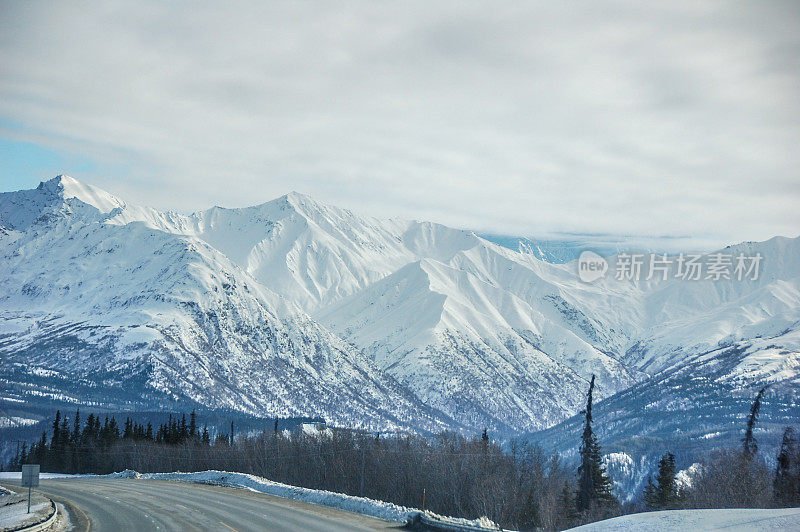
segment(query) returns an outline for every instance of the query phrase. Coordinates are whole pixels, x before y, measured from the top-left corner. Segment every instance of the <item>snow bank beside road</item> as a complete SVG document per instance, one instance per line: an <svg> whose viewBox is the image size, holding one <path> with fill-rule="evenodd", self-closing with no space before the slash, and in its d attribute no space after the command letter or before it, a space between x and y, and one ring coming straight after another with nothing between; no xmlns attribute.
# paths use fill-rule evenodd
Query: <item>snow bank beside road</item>
<svg viewBox="0 0 800 532"><path fill-rule="evenodd" d="M51 473L41 472L39 478L41 480L63 478L73 478L89 476L95 476L97 475L75 474L69 474ZM18 480L21 482L21 471L12 471L10 472L0 472L0 480Z"/></svg>
<svg viewBox="0 0 800 532"><path fill-rule="evenodd" d="M27 495L25 491L16 492L0 490L0 530L14 530L40 523L48 519L53 513L53 507L51 501L37 492L33 492L32 497L32 501L29 514L27 507Z"/></svg>
<svg viewBox="0 0 800 532"><path fill-rule="evenodd" d="M281 497L330 507L370 516L392 522L405 523L410 516L421 512L421 510L397 505L392 503L327 491L310 489L283 484L253 475L213 470L193 473L139 473L128 469L122 472L106 475L107 478L136 478L210 484L224 486L234 486ZM427 512L428 515L434 516L445 522L489 529L500 529L486 517L474 520L459 519L440 516Z"/></svg>
<svg viewBox="0 0 800 532"><path fill-rule="evenodd" d="M189 473L178 472L166 473L140 473L130 470L104 475L85 474L77 475L50 473L40 473L40 479L77 478L127 478L160 480L207 484L236 487L289 499L335 508L398 523L404 523L413 515L423 513L420 509L406 507L387 502L322 490L318 490L287 485L249 474L213 470ZM499 530L498 526L486 517L471 520L440 516L431 512L424 512L427 516L440 522L475 527L490 530ZM0 472L0 480L21 480L21 472Z"/></svg>
<svg viewBox="0 0 800 532"><path fill-rule="evenodd" d="M800 508L791 508L787 509L725 509L660 511L628 515L589 524L571 529L572 531L589 532L683 532L689 530L717 531L722 530L729 532L760 530L800 530Z"/></svg>
<svg viewBox="0 0 800 532"><path fill-rule="evenodd" d="M191 473L139 473L128 469L120 473L116 473L106 476L112 478L134 478L164 480L240 487L263 493L301 501L337 508L357 513L368 515L395 522L403 522L414 510L390 503L321 490L316 490L292 486L275 482L249 474L219 471L207 471Z"/></svg>

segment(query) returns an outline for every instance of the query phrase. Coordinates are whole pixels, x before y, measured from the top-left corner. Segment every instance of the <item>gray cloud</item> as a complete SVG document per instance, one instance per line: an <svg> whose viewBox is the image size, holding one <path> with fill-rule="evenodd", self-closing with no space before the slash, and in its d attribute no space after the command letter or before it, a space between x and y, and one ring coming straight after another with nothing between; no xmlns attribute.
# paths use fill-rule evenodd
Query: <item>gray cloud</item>
<svg viewBox="0 0 800 532"><path fill-rule="evenodd" d="M75 175L139 203L190 210L212 205L239 206L267 200L294 189L368 214L426 218L458 226L512 234L540 234L558 231L652 235L686 235L730 241L800 233L800 101L800 4L696 2L686 4L410 2L350 3L91 3L3 2L0 9L0 118L25 126L0 133L131 168L125 175Z"/></svg>

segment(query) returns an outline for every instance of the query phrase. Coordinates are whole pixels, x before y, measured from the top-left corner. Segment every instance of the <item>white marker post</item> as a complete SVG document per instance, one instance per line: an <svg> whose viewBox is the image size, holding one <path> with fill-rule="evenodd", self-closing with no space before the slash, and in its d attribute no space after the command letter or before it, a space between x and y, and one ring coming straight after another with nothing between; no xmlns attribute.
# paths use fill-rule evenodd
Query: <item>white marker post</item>
<svg viewBox="0 0 800 532"><path fill-rule="evenodd" d="M29 487L27 513L30 513L31 495L31 488L40 486L39 485L40 464L26 464L22 466L22 487Z"/></svg>

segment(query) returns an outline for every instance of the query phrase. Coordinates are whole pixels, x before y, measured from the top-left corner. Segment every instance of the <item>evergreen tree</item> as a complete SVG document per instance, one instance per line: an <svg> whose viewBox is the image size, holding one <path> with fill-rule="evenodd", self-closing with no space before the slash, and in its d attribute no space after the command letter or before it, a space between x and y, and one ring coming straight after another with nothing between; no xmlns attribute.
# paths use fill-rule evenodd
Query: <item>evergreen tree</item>
<svg viewBox="0 0 800 532"><path fill-rule="evenodd" d="M177 443L179 431L177 419L173 419L172 415L170 415L169 425L168 428L167 443L173 444Z"/></svg>
<svg viewBox="0 0 800 532"><path fill-rule="evenodd" d="M751 407L750 413L747 424L745 435L742 440L744 453L747 458L752 458L757 452L758 448L756 439L753 434L754 428L758 418L761 404L761 399L767 387L763 387L758 393Z"/></svg>
<svg viewBox="0 0 800 532"><path fill-rule="evenodd" d="M28 462L27 443L23 442L19 459L19 464L21 470L21 465L29 463Z"/></svg>
<svg viewBox="0 0 800 532"><path fill-rule="evenodd" d="M197 434L196 414L194 410L193 409L190 415L189 432L189 437L194 438Z"/></svg>
<svg viewBox="0 0 800 532"><path fill-rule="evenodd" d="M114 416L112 416L109 425L109 444L114 444L120 439L120 435L118 425Z"/></svg>
<svg viewBox="0 0 800 532"><path fill-rule="evenodd" d="M62 419L61 426L59 432L59 445L63 452L70 440L70 435L69 422L66 416Z"/></svg>
<svg viewBox="0 0 800 532"><path fill-rule="evenodd" d="M50 452L51 456L50 464L55 472L65 472L68 466L67 459L67 449L70 439L70 432L68 420L66 416L61 417L59 410L53 424L54 429L53 438L51 442Z"/></svg>
<svg viewBox="0 0 800 532"><path fill-rule="evenodd" d="M617 506L618 503L612 494L612 484L606 473L602 460L601 449L592 428L592 407L595 376L592 376L587 397L587 405L585 411L585 423L579 452L580 456L580 464L578 468L578 486L575 501L576 513L581 514L585 512Z"/></svg>
<svg viewBox="0 0 800 532"><path fill-rule="evenodd" d="M775 500L775 504L780 507L792 507L797 506L800 502L800 471L798 467L798 451L796 439L793 427L787 427L784 432L780 449L777 459L777 463L773 485L773 495Z"/></svg>
<svg viewBox="0 0 800 532"><path fill-rule="evenodd" d="M189 431L186 419L185 412L181 419L178 438L178 443L183 443L188 439L189 435Z"/></svg>
<svg viewBox="0 0 800 532"><path fill-rule="evenodd" d="M33 458L32 458L35 463L44 464L46 459L47 451L47 436L44 430L38 443L34 447Z"/></svg>
<svg viewBox="0 0 800 532"><path fill-rule="evenodd" d="M643 497L646 509L651 510L656 509L658 502L657 492L657 488L653 481L652 476L648 476L647 484L643 491Z"/></svg>
<svg viewBox="0 0 800 532"><path fill-rule="evenodd" d="M201 441L204 446L209 446L210 444L210 435L208 431L207 427L204 426L202 433Z"/></svg>
<svg viewBox="0 0 800 532"><path fill-rule="evenodd" d="M60 410L58 410L56 414L55 419L52 426L53 430L53 433L50 446L52 450L56 450L60 442L60 437L61 415Z"/></svg>
<svg viewBox="0 0 800 532"><path fill-rule="evenodd" d="M87 442L95 439L95 435L93 434L94 428L94 424L95 416L91 412L87 418L86 424L83 431L82 439Z"/></svg>
<svg viewBox="0 0 800 532"><path fill-rule="evenodd" d="M674 455L668 452L662 456L659 462L659 468L656 483L654 485L651 477L648 478L648 484L645 488L644 498L648 510L656 510L673 509L677 507L678 503L678 496L677 485L675 477L676 472L675 467Z"/></svg>
<svg viewBox="0 0 800 532"><path fill-rule="evenodd" d="M73 446L77 446L79 444L81 431L80 433L80 413L79 409L76 409L76 412L73 425L72 438L72 442Z"/></svg>

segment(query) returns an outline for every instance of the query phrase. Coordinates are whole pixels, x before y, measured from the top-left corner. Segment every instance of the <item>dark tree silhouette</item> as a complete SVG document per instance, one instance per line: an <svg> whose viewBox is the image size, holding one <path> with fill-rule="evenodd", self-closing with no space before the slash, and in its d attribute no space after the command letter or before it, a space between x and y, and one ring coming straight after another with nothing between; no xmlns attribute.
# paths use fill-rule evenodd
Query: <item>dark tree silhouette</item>
<svg viewBox="0 0 800 532"><path fill-rule="evenodd" d="M675 477L676 473L674 455L668 452L660 458L658 473L655 485L652 481L652 478L648 478L648 484L645 489L644 498L648 510L656 510L673 509L678 506L678 491Z"/></svg>
<svg viewBox="0 0 800 532"><path fill-rule="evenodd" d="M742 440L743 444L743 450L746 457L753 457L758 451L757 441L753 433L755 425L757 421L761 404L761 399L767 388L768 387L763 387L758 393L751 407L750 413L747 424L745 435Z"/></svg>
<svg viewBox="0 0 800 532"><path fill-rule="evenodd" d="M601 449L592 428L592 407L595 378L593 374L587 396L587 403L585 411L585 420L580 449L580 464L578 468L578 487L575 499L575 506L578 514L612 508L619 505L612 494L612 485L602 461Z"/></svg>
<svg viewBox="0 0 800 532"><path fill-rule="evenodd" d="M784 432L779 453L777 457L777 462L773 486L773 494L776 506L785 507L793 507L800 504L800 468L798 462L798 452L797 443L793 427L787 427Z"/></svg>

